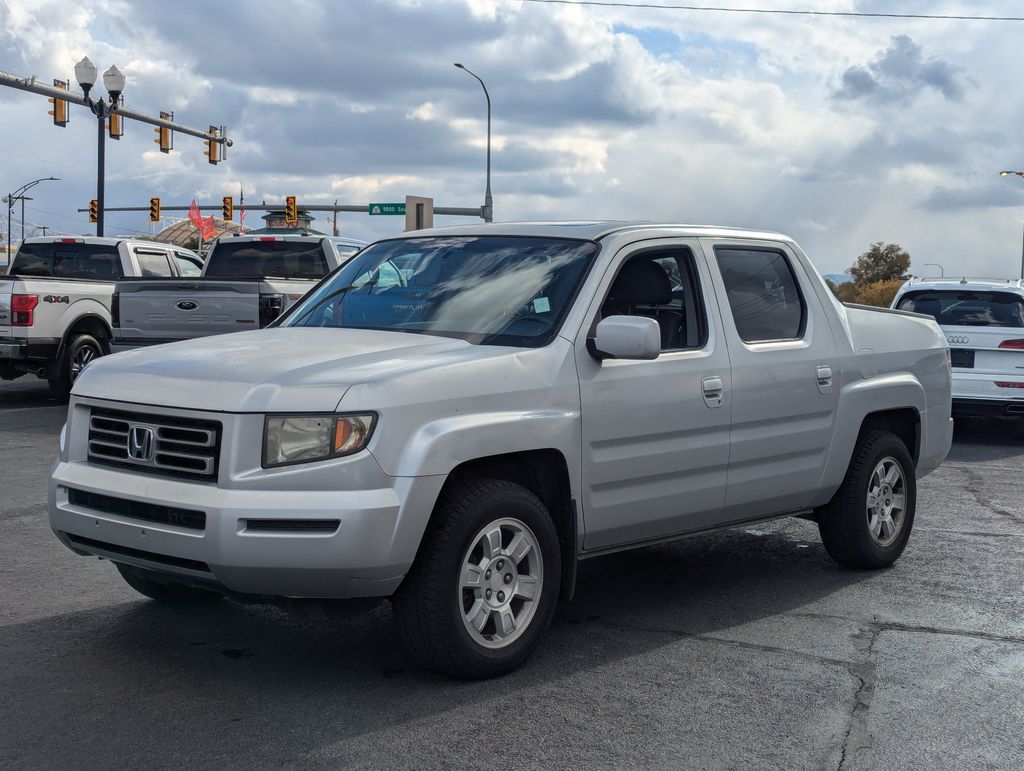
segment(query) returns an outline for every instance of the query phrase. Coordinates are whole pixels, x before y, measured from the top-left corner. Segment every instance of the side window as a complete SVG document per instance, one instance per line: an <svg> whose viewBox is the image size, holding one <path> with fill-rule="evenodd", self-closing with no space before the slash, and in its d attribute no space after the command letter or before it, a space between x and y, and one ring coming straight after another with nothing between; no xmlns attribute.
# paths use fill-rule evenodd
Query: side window
<svg viewBox="0 0 1024 771"><path fill-rule="evenodd" d="M692 252L685 248L645 252L629 258L621 267L609 290L601 309L601 318L613 315L635 315L653 318L661 329L662 351L682 350L702 347L707 342L707 324Z"/></svg>
<svg viewBox="0 0 1024 771"><path fill-rule="evenodd" d="M173 274L169 263L165 253L161 252L140 251L136 251L136 256L142 277L171 277Z"/></svg>
<svg viewBox="0 0 1024 771"><path fill-rule="evenodd" d="M175 258L180 275L184 277L197 277L201 275L202 270L201 265L196 262L195 258L176 252Z"/></svg>
<svg viewBox="0 0 1024 771"><path fill-rule="evenodd" d="M715 253L735 323L741 339L747 343L800 339L803 335L806 321L806 308L790 264L783 253L775 250L716 246Z"/></svg>

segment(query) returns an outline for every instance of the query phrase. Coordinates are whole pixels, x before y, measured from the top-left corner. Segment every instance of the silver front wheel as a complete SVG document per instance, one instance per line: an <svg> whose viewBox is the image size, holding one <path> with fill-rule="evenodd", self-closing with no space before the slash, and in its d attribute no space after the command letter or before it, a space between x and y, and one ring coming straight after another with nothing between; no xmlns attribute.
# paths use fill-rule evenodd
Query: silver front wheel
<svg viewBox="0 0 1024 771"><path fill-rule="evenodd" d="M871 538L880 546L885 547L893 543L900 535L905 518L906 504L906 481L902 466L894 457L884 457L876 465L870 479L867 492L866 511Z"/></svg>
<svg viewBox="0 0 1024 771"><path fill-rule="evenodd" d="M523 522L514 518L503 518L487 524L476 533L463 557L458 589L463 622L473 641L486 648L499 649L509 645L519 638L528 627L536 611L543 589L543 558L535 533Z"/></svg>

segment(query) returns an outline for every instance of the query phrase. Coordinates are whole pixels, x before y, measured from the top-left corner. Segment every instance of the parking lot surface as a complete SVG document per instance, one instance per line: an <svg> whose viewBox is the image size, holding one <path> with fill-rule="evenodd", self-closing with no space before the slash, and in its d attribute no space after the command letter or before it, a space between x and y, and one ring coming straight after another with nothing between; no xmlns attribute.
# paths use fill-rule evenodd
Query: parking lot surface
<svg viewBox="0 0 1024 771"><path fill-rule="evenodd" d="M732 530L582 563L576 600L562 608L541 648L520 670L498 681L458 682L416 669L398 645L388 607L348 620L297 619L275 608L230 604L189 612L162 607L129 590L108 562L74 556L54 539L46 523L45 487L64 412L34 380L0 384L0 664L0 767L303 767L769 767L834 769L1024 767L1024 423L960 423L948 463L921 482L914 534L902 559L891 569L872 573L841 570L825 554L813 524L794 520Z"/></svg>

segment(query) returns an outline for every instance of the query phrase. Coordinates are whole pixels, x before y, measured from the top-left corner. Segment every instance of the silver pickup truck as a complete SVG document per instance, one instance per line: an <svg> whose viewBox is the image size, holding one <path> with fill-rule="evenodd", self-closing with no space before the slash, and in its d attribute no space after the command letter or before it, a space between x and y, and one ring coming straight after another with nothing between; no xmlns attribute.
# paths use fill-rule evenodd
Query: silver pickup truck
<svg viewBox="0 0 1024 771"><path fill-rule="evenodd" d="M112 352L118 352L138 347L265 327L320 280L351 258L365 243L354 239L306 234L254 234L222 238L216 241L207 257L201 276L187 280L135 279L118 282L113 297L111 311L113 330Z"/></svg>
<svg viewBox="0 0 1024 771"><path fill-rule="evenodd" d="M171 603L308 598L390 599L405 643L423 665L460 676L485 677L507 672L527 658L551 620L559 598L572 597L578 560L729 526L794 515L817 521L824 547L841 565L864 569L887 567L903 553L915 519L916 480L941 465L952 439L949 349L934 320L918 314L840 305L795 242L779 234L682 225L582 223L480 225L424 231L371 244L267 329L125 353L90 364L76 384L49 491L50 524L59 539L74 552L111 559L129 585L148 597Z"/></svg>

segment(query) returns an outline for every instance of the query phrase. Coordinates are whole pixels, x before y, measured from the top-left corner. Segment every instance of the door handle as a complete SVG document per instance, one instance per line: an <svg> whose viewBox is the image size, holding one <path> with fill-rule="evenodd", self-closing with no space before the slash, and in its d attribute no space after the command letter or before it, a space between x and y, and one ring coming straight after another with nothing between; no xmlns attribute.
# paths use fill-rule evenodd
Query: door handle
<svg viewBox="0 0 1024 771"><path fill-rule="evenodd" d="M702 381L702 390L704 401L709 408L718 408L722 405L724 389L724 385L721 377L716 376L705 377Z"/></svg>
<svg viewBox="0 0 1024 771"><path fill-rule="evenodd" d="M817 384L818 390L822 393L827 393L831 392L832 386L832 369L828 366L823 365L817 367L816 374Z"/></svg>

